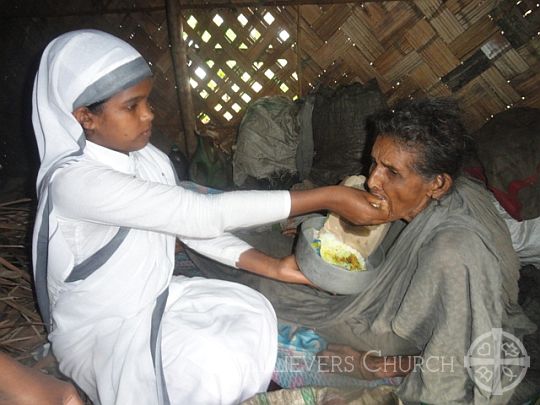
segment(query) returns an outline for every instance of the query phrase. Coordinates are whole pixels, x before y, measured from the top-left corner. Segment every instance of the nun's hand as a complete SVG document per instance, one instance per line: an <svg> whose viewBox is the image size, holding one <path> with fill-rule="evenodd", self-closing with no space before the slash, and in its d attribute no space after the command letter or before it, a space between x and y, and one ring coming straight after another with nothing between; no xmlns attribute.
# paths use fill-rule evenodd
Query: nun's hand
<svg viewBox="0 0 540 405"><path fill-rule="evenodd" d="M331 211L355 225L375 225L389 222L392 211L391 206L388 200L365 191L350 187L344 186L336 186L336 200L335 207L331 207Z"/></svg>

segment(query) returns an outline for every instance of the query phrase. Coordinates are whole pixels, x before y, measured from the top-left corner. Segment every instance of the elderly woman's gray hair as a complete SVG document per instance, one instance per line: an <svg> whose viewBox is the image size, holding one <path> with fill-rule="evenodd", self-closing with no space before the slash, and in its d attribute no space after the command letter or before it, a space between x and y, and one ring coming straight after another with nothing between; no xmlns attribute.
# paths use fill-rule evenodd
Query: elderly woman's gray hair
<svg viewBox="0 0 540 405"><path fill-rule="evenodd" d="M446 173L454 179L460 175L465 156L471 151L472 140L466 132L460 117L460 111L455 100L443 98L413 100L407 99L400 101L393 107L375 114L368 118L367 129L371 136L388 136L409 150L416 151L418 158L413 168L426 179L430 179L439 174Z"/></svg>

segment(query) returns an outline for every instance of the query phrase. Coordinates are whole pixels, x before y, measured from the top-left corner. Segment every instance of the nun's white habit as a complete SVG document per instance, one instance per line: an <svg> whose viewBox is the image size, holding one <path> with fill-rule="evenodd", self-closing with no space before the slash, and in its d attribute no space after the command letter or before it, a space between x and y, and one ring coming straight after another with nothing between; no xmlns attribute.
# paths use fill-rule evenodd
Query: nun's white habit
<svg viewBox="0 0 540 405"><path fill-rule="evenodd" d="M106 99L152 74L139 53L128 44L108 34L93 29L66 33L52 41L44 52L34 86L33 101L33 122L41 160L37 183L39 202L33 241L34 273L39 306L50 332L49 339L62 371L79 385L96 404L218 404L235 403L266 389L274 366L277 342L275 313L263 295L242 285L215 280L173 277L175 237L179 237L214 259L233 266L248 246L226 232L231 229L274 221L288 217L291 199L287 192L236 192L210 196L193 193L175 185L175 176L167 156L151 145L126 155L86 141L81 127L72 114L76 108Z"/></svg>

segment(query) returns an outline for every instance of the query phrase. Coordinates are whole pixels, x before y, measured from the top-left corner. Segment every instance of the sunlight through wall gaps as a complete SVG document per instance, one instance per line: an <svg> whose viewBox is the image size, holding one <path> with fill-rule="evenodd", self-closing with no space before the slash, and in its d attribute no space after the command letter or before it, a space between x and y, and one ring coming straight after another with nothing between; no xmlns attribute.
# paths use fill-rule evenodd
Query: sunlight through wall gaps
<svg viewBox="0 0 540 405"><path fill-rule="evenodd" d="M248 24L248 19L242 14L240 14L237 18L237 19L240 23L242 26L243 27Z"/></svg>
<svg viewBox="0 0 540 405"><path fill-rule="evenodd" d="M235 32L231 29L229 27L225 33L226 38L229 39L230 42L234 42L237 36Z"/></svg>
<svg viewBox="0 0 540 405"><path fill-rule="evenodd" d="M196 27L198 22L196 18L192 15L191 14L187 21L187 23L193 30Z"/></svg>
<svg viewBox="0 0 540 405"><path fill-rule="evenodd" d="M221 26L224 21L222 17L218 14L216 14L212 20L218 27Z"/></svg>
<svg viewBox="0 0 540 405"><path fill-rule="evenodd" d="M264 15L263 19L270 25L276 20L270 12L268 12Z"/></svg>
<svg viewBox="0 0 540 405"><path fill-rule="evenodd" d="M197 67L195 70L195 74L201 79L204 79L206 76L206 72L201 67Z"/></svg>
<svg viewBox="0 0 540 405"><path fill-rule="evenodd" d="M210 33L208 31L204 31L204 32L201 37L201 38L203 41L203 42L207 43L210 39L212 37Z"/></svg>
<svg viewBox="0 0 540 405"><path fill-rule="evenodd" d="M254 91L258 93L262 88L262 86L259 82L255 81L251 86L251 87Z"/></svg>

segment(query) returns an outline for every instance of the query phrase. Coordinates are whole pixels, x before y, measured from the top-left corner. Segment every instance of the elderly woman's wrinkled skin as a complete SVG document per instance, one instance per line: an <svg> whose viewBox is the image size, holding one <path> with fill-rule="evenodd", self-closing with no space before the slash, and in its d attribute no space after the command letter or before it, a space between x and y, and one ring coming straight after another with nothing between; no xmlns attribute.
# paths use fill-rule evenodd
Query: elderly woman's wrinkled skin
<svg viewBox="0 0 540 405"><path fill-rule="evenodd" d="M392 208L390 221L402 219L409 222L428 205L430 201L439 199L451 188L452 180L448 175L442 174L428 180L416 172L414 164L419 155L412 148L403 146L396 142L392 137L380 136L376 140L372 152L372 165L370 169L370 174L367 184L371 193L383 199L387 200Z"/></svg>

